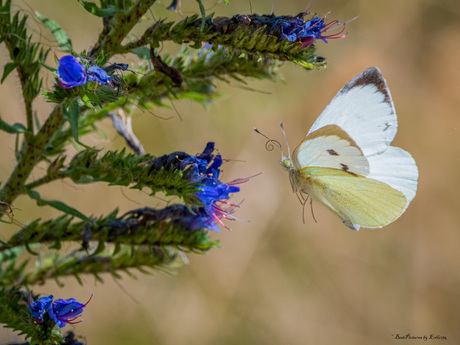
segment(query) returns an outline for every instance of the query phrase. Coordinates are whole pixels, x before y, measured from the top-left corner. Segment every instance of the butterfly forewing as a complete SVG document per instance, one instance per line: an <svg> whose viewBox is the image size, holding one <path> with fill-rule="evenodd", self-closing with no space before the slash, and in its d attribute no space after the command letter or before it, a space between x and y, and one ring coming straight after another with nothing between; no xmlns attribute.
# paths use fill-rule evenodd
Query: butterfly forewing
<svg viewBox="0 0 460 345"><path fill-rule="evenodd" d="M368 175L369 171L369 163L361 150L350 136L339 127L334 125L328 125L317 130L306 137L295 150L293 154L293 162L295 167L299 170L306 167L317 167L332 168L344 171L353 174Z"/></svg>
<svg viewBox="0 0 460 345"><path fill-rule="evenodd" d="M346 172L335 169L325 168L304 168L301 172L310 183L306 185L304 191L310 194L312 198L322 203L339 216L346 225L353 229L358 230L360 226L368 228L380 228L392 222L398 218L406 208L407 201L403 193L380 181L362 176L350 174Z"/></svg>
<svg viewBox="0 0 460 345"><path fill-rule="evenodd" d="M395 137L397 130L397 119L392 99L388 88L386 82L378 68L372 67L363 72L354 78L344 86L332 100L315 122L310 130L309 134L327 125L337 125L349 135L357 144L366 156L384 151Z"/></svg>

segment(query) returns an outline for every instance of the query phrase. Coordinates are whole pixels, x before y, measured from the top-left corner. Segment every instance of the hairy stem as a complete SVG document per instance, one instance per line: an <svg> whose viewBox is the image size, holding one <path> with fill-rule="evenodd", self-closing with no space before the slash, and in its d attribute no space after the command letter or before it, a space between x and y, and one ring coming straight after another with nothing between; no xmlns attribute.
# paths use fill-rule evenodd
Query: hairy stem
<svg viewBox="0 0 460 345"><path fill-rule="evenodd" d="M138 21L157 0L139 0L134 6L125 13L117 14L115 23L111 29L93 49L90 54L92 57L96 57L103 52L108 57L113 56L116 52L122 41L136 24Z"/></svg>
<svg viewBox="0 0 460 345"><path fill-rule="evenodd" d="M26 189L27 189L31 190L43 185L50 183L57 180L63 179L68 177L68 175L64 173L58 173L55 175L47 175L37 180L26 185Z"/></svg>
<svg viewBox="0 0 460 345"><path fill-rule="evenodd" d="M63 114L61 106L56 106L41 129L22 150L18 163L3 188L0 195L0 200L5 203L10 204L16 199L16 197L24 191L24 185L32 170L39 160L46 146L49 142L54 134L62 124L64 120ZM4 214L2 213L0 217Z"/></svg>

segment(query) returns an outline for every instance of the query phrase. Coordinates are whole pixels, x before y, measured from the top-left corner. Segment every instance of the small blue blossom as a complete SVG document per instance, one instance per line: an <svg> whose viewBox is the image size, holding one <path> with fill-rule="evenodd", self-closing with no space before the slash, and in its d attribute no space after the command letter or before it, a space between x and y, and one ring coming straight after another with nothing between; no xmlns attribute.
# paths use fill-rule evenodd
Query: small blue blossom
<svg viewBox="0 0 460 345"><path fill-rule="evenodd" d="M247 182L249 178L238 179L227 183L222 183L219 179L220 170L218 169L209 174L207 178L203 181L203 185L197 193L195 194L204 206L205 212L214 219L214 223L218 223L225 228L230 229L222 223L221 219L233 220L237 220L237 218L231 215L239 206L225 201L230 198L230 194L239 192L240 188L236 184ZM217 226L209 229L219 232Z"/></svg>
<svg viewBox="0 0 460 345"><path fill-rule="evenodd" d="M194 221L197 223L205 225L204 227L218 232L219 230L217 223L228 229L229 228L222 223L221 219L235 220L236 218L230 215L238 208L238 205L232 204L225 201L230 198L230 194L239 192L240 188L234 185L248 181L250 179L240 179L232 181L228 183L222 183L219 178L221 172L220 168L223 162L221 155L212 156L214 149L214 143L208 143L202 154L194 157L197 160L193 162L192 168L189 173L193 170L193 182L197 181L201 182L200 190L194 194L203 203L204 213L200 211Z"/></svg>
<svg viewBox="0 0 460 345"><path fill-rule="evenodd" d="M187 230L191 231L197 229L206 228L217 232L221 231L216 223L216 219L206 211L204 207L193 207L190 213L180 218L180 222L186 225Z"/></svg>
<svg viewBox="0 0 460 345"><path fill-rule="evenodd" d="M87 82L86 74L84 66L80 64L74 56L70 55L65 55L58 61L59 65L57 70L58 78L60 82L59 86L66 88L71 88L82 85Z"/></svg>
<svg viewBox="0 0 460 345"><path fill-rule="evenodd" d="M320 39L327 43L327 39L340 39L346 37L347 33L343 34L346 24L355 19L355 18L344 23L334 20L328 23L325 23L326 16L320 17L316 16L310 20L306 21L302 18L308 13L300 13L296 18L281 23L281 29L280 40L286 39L293 42L301 42L302 44L299 49L305 48L313 44L316 39ZM326 32L342 27L340 31L333 34L325 35Z"/></svg>
<svg viewBox="0 0 460 345"><path fill-rule="evenodd" d="M44 313L48 311L50 308L52 303L53 297L52 295L51 295L47 297L41 297L39 298L35 301L33 301L32 296L30 293L29 298L29 308L33 317L34 317L36 323L39 324L43 321L43 317Z"/></svg>
<svg viewBox="0 0 460 345"><path fill-rule="evenodd" d="M183 152L176 152L156 158L151 163L150 173L162 169L177 169L185 172L183 178L193 183L197 183L199 190L194 194L204 206L198 207L191 207L189 213L181 213L179 217L175 221L185 223L188 230L193 230L201 228L207 228L214 231L219 232L219 228L218 224L228 229L229 228L222 223L222 219L235 220L238 218L230 215L240 206L227 202L231 194L239 192L240 188L234 185L246 182L250 178L245 178L236 180L226 183L220 182L219 177L221 172L220 168L223 162L221 155L214 155L214 142L209 142L201 154L191 156ZM175 212L175 209L168 209L166 213Z"/></svg>
<svg viewBox="0 0 460 345"><path fill-rule="evenodd" d="M123 63L115 63L108 66L104 69L96 65L94 65L92 60L84 57L78 59L71 55L64 55L58 62L58 67L57 71L59 82L57 85L67 88L71 88L82 85L88 82L96 82L103 85L111 85L112 87L117 86L117 80L119 84L119 78L115 76L111 76L107 73L116 70L128 70L128 65Z"/></svg>
<svg viewBox="0 0 460 345"><path fill-rule="evenodd" d="M110 84L111 80L111 78L104 69L101 68L95 65L88 67L87 74L87 81L90 82L97 82L100 84L105 85Z"/></svg>
<svg viewBox="0 0 460 345"><path fill-rule="evenodd" d="M190 169L184 178L192 182L198 182L204 179L209 171L207 167L210 162L214 160L214 165L217 158L213 156L214 146L214 142L208 142L203 152L196 156L189 156L181 161L179 169L184 170L188 168Z"/></svg>
<svg viewBox="0 0 460 345"><path fill-rule="evenodd" d="M81 316L84 307L88 304L92 297L84 304L81 303L72 298L65 300L59 299L53 302L51 307L49 311L50 318L54 320L59 328L63 328L67 324L74 324L82 321L76 321L74 320Z"/></svg>
<svg viewBox="0 0 460 345"><path fill-rule="evenodd" d="M230 198L230 193L235 193L240 191L239 187L223 183L218 180L219 175L219 171L215 170L213 174L208 177L204 180L204 185L200 191L196 192L196 195L200 200L203 204L207 212L210 212L212 207L215 205L216 201L228 199Z"/></svg>

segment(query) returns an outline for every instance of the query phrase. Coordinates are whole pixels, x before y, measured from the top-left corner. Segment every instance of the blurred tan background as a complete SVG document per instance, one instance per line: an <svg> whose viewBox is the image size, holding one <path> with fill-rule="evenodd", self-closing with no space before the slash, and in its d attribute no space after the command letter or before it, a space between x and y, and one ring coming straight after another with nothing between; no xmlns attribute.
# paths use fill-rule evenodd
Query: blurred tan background
<svg viewBox="0 0 460 345"><path fill-rule="evenodd" d="M328 18L344 21L359 15L358 19L348 25L349 36L341 41L317 42L317 53L328 58L327 69L309 72L289 63L282 68L283 82L250 82L248 86L261 92L248 91L235 83L219 87L227 95L205 109L186 101L174 103L180 118L174 110L162 109L136 115L133 128L149 153L159 155L181 149L193 154L202 150L208 140L214 141L223 157L233 160L225 165L222 181L263 173L244 185L233 201L245 200L237 216L250 222L229 223L233 230L213 234L223 245L204 256L189 255L190 264L180 269L177 275L156 274L151 276L138 275L138 281L128 277L116 282L107 275L104 285L87 276L83 287L73 279L62 280L66 288L60 288L53 282L34 287L34 292L85 301L94 291L95 296L84 312L84 323L64 328L85 335L88 344L218 344L222 345L243 344L369 344L380 345L398 343L423 344L419 341L394 340L395 335L443 335L447 340L433 340L423 343L460 344L460 212L458 197L460 186L460 138L459 129L460 87L460 5L457 0L354 1L316 0L311 10L320 14L332 11ZM420 176L417 196L401 219L383 229L353 232L321 205L314 204L316 224L306 209L306 224L302 223L302 209L291 189L287 174L279 165L280 153L265 151L265 140L251 130L255 126L273 139L284 140L278 125L283 121L292 148L304 137L312 123L340 88L354 76L370 66L379 66L389 84L399 119L399 131L393 144L410 152L418 164ZM123 211L147 205L161 207L165 202L142 192L123 192L121 188L102 185L92 188L59 182L40 191L47 199L61 199L88 213L105 214L118 207ZM36 10L60 23L73 40L75 50L88 49L100 30L99 20L86 14L76 1L15 1L15 10ZM226 16L251 13L270 14L273 5L277 15L300 13L307 5L306 1L284 1L230 0L230 6L205 1L207 11ZM18 80L10 77L0 88L0 113L9 123L24 120ZM15 218L23 224L39 216L46 219L57 214L49 208L39 208L21 197L15 204ZM5 181L14 163L14 138L2 133L0 149L0 180ZM123 140L116 135L108 121L102 127L107 138L96 136L84 140L87 144L116 149L123 148ZM164 0L153 8L154 18L180 18L177 14L164 11L169 2ZM58 51L46 30L32 23L37 39ZM40 117L44 119L51 106L40 100L35 103ZM19 341L17 336L0 328L0 342ZM6 239L17 227L1 224L1 238ZM198 8L194 0L182 0L184 13ZM8 55L2 45L0 52L1 65L7 62ZM44 173L39 169L32 174L36 179ZM131 57L117 57L117 63Z"/></svg>

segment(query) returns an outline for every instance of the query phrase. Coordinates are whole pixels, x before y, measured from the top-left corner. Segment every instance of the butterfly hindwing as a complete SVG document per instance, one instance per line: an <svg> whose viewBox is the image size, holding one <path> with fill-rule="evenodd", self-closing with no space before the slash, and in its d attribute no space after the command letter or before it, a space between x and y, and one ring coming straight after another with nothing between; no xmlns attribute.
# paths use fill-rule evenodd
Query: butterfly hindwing
<svg viewBox="0 0 460 345"><path fill-rule="evenodd" d="M346 225L353 229L358 230L360 226L368 228L380 228L394 221L402 214L406 207L407 201L403 193L391 187L387 184L377 180L358 175L354 175L340 170L328 168L322 168L308 167L301 170L301 173L309 183L303 185L303 191L308 193L314 199L322 203L339 216Z"/></svg>
<svg viewBox="0 0 460 345"><path fill-rule="evenodd" d="M402 192L405 196L407 200L407 204L409 204L415 196L417 188L418 170L415 161L407 151L397 147L389 146L387 150L380 154L369 156L368 159L370 166L370 173L368 177L381 181Z"/></svg>

